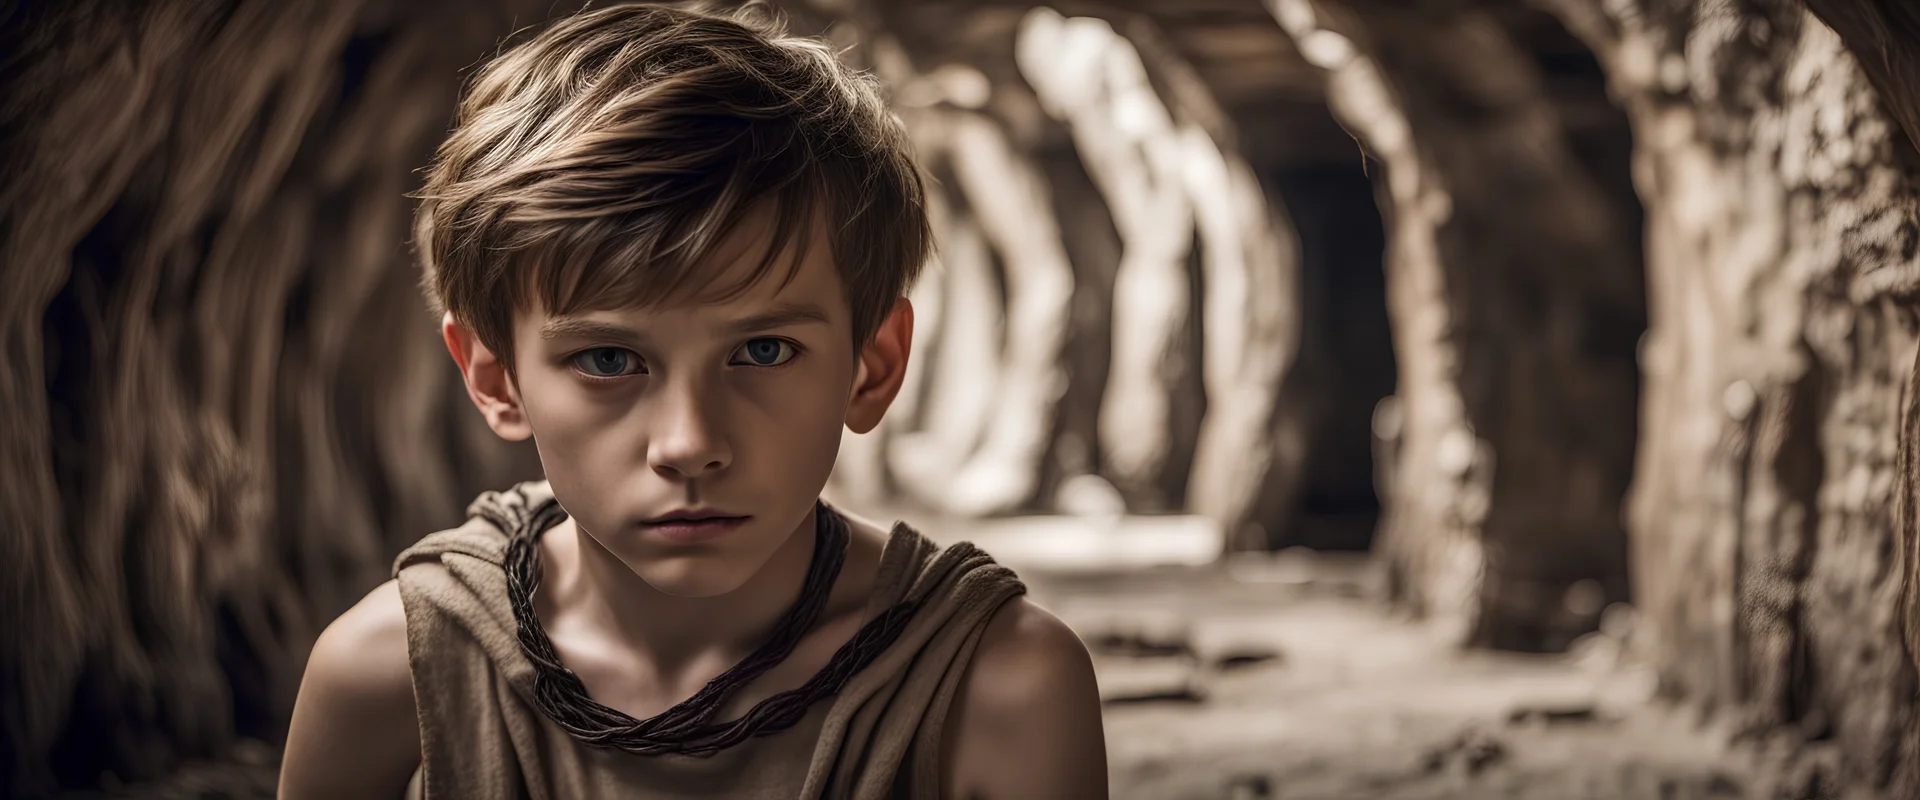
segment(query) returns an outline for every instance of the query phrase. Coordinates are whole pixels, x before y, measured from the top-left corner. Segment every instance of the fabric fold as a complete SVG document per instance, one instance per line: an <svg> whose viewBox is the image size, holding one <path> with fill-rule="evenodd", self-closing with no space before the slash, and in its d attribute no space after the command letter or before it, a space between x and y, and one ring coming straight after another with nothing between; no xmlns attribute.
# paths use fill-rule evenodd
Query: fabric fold
<svg viewBox="0 0 1920 800"><path fill-rule="evenodd" d="M1002 605L1026 591L1016 575L967 542L942 548L902 522L889 535L864 620L906 601L914 604L914 615L895 641L833 697L814 706L800 724L708 756L641 756L584 746L539 712L532 700L533 669L520 650L502 565L509 536L551 505L551 490L541 481L481 495L468 508L469 520L458 528L431 534L400 554L393 567L406 611L409 658L421 732L422 762L408 791L409 798L736 798L867 799L939 796L941 733L951 703L987 623Z"/></svg>

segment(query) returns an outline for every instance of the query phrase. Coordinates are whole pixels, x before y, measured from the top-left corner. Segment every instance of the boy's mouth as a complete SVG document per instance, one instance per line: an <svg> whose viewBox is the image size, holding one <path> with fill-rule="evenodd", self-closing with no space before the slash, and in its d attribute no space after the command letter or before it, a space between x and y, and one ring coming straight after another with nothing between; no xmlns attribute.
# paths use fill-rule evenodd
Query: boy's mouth
<svg viewBox="0 0 1920 800"><path fill-rule="evenodd" d="M662 538L678 543L692 543L708 541L720 537L737 529L751 517L744 515L737 515L714 509L701 508L675 511L662 516L642 521L641 525L644 529Z"/></svg>

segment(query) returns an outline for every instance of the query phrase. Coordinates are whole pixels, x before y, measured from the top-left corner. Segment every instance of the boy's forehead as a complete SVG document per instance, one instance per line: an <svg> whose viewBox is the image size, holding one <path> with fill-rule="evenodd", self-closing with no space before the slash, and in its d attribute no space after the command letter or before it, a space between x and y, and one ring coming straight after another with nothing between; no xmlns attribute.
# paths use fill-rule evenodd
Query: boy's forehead
<svg viewBox="0 0 1920 800"><path fill-rule="evenodd" d="M772 328L772 323L837 322L849 314L842 285L829 245L814 231L800 231L770 263L766 263L767 234L737 230L702 263L697 287L653 300L603 305L588 302L567 314L552 314L536 307L534 317L540 324L543 338L553 338L579 326L575 322L627 323L669 319L675 324L712 328L754 327L749 322Z"/></svg>
<svg viewBox="0 0 1920 800"><path fill-rule="evenodd" d="M711 291L696 292L695 302L738 300L748 303L770 303L800 295L839 293L840 279L824 227L816 221L789 235L769 263L767 256L773 233L770 222L756 216L750 217L724 239L700 267L703 278L709 278L708 287L724 290L745 285L736 298L713 297Z"/></svg>

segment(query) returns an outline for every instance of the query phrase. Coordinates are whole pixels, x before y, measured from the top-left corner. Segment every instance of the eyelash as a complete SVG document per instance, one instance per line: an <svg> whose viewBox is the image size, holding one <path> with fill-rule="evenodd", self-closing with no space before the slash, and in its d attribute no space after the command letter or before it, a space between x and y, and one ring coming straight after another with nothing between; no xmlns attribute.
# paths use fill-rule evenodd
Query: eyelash
<svg viewBox="0 0 1920 800"><path fill-rule="evenodd" d="M636 375L649 374L646 369L644 360L636 353L625 348L611 347L594 347L576 352L566 357L565 362L581 377L592 382L608 383ZM616 375L594 375L576 366L582 357L602 350L616 350L625 352L632 358L641 362L639 369L633 372ZM800 345L792 340L779 337L756 337L743 344L735 352L745 347L747 343L764 339L778 341L790 348L791 353L783 362L773 365L744 364L732 361L728 361L728 366L744 366L760 370L776 370L789 366L805 352Z"/></svg>

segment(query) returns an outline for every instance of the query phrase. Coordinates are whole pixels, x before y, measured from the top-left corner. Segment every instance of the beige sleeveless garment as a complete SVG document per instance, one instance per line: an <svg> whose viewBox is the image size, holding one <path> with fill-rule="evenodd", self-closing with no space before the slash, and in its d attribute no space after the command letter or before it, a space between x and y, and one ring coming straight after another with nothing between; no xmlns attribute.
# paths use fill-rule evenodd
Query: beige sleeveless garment
<svg viewBox="0 0 1920 800"><path fill-rule="evenodd" d="M479 800L490 798L781 798L937 798L939 793L940 736L949 706L988 619L1002 604L1026 591L1015 575L966 542L942 549L905 524L896 524L885 546L866 620L905 599L918 602L917 612L896 641L847 683L840 694L816 704L795 727L753 739L708 757L636 755L584 746L547 718L531 703L533 670L519 649L502 566L508 534L486 516L524 523L531 510L552 497L545 482L532 482L475 499L464 526L430 535L400 554L394 567L405 609L410 667L421 732L422 763L408 788L408 798Z"/></svg>

